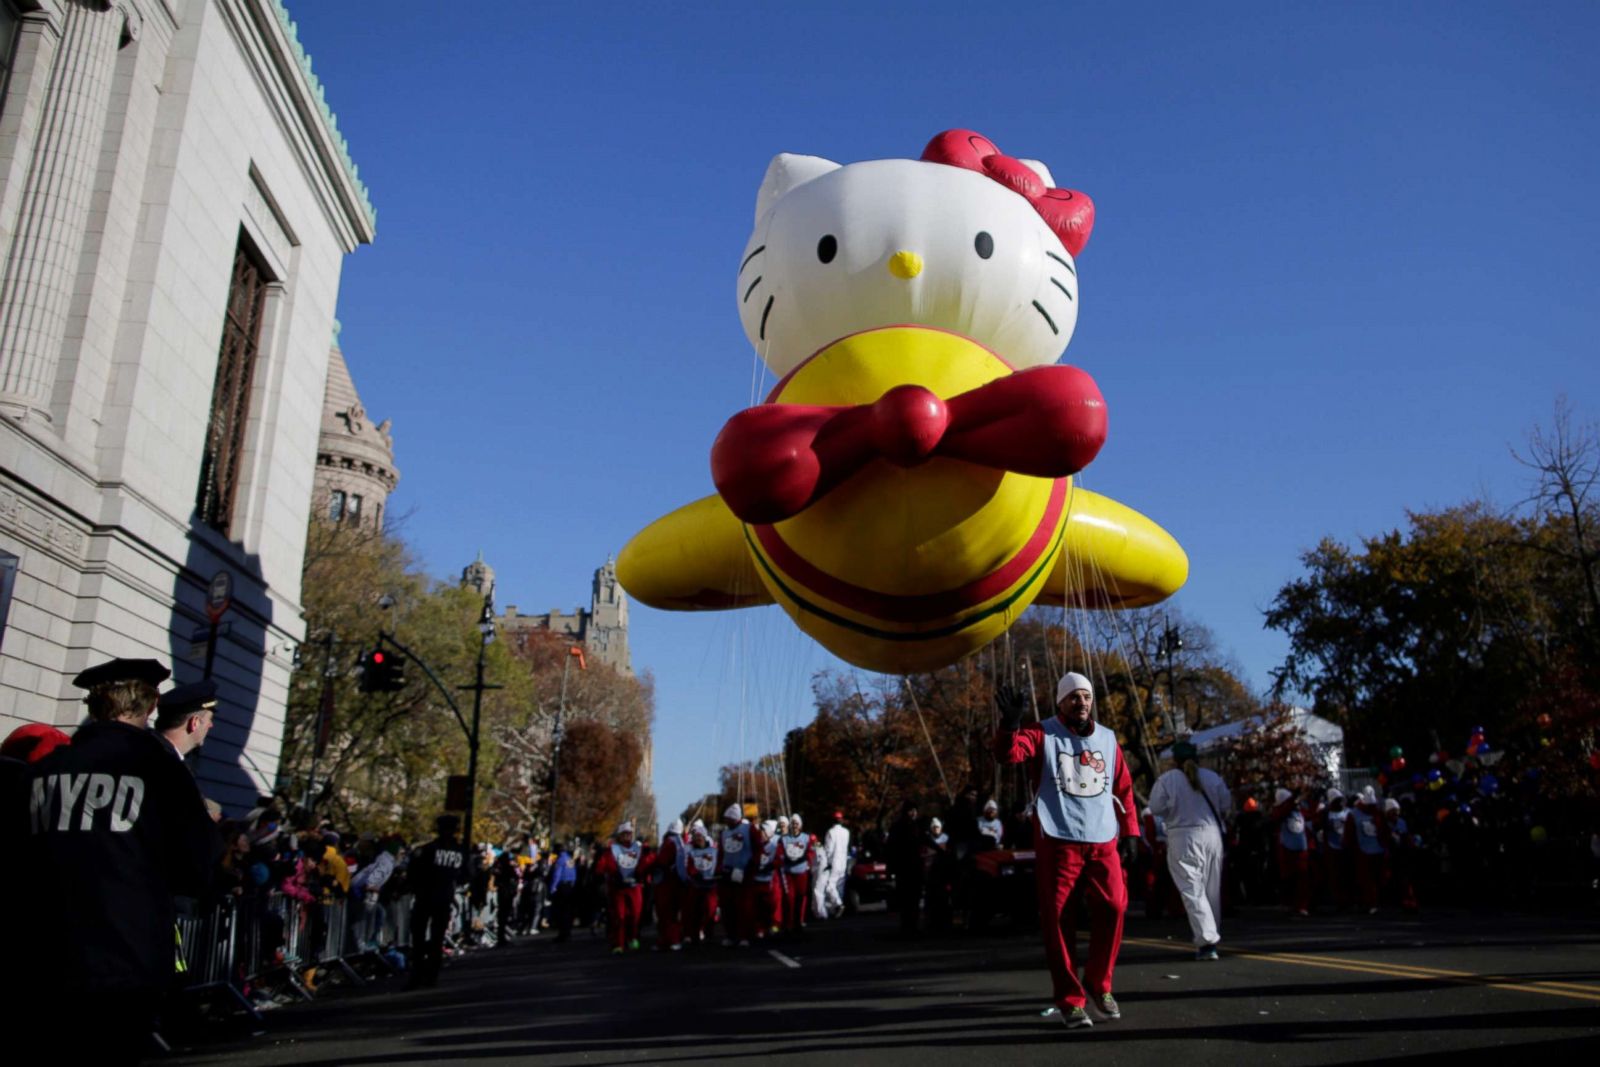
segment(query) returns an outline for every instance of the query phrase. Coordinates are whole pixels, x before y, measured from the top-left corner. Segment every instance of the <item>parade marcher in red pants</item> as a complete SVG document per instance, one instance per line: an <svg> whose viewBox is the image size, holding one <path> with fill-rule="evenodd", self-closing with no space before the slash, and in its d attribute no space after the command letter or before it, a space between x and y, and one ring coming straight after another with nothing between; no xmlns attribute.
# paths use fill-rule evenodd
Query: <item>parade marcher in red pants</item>
<svg viewBox="0 0 1600 1067"><path fill-rule="evenodd" d="M1325 806L1318 816L1321 827L1323 869L1331 900L1336 911L1343 911L1350 904L1350 837L1348 824L1351 814L1342 791L1331 787L1326 793Z"/></svg>
<svg viewBox="0 0 1600 1067"><path fill-rule="evenodd" d="M1373 787L1367 786L1357 799L1356 809L1347 822L1355 866L1355 877L1360 906L1370 915L1377 913L1379 890L1388 878L1388 862L1391 844L1389 829L1380 813L1378 800Z"/></svg>
<svg viewBox="0 0 1600 1067"><path fill-rule="evenodd" d="M1395 899L1404 911L1415 912L1418 906L1412 875L1412 861L1416 842L1402 813L1400 804L1395 798L1386 798L1383 803L1384 822L1389 833L1391 846L1389 871Z"/></svg>
<svg viewBox="0 0 1600 1067"><path fill-rule="evenodd" d="M779 895L779 881L781 876L779 844L776 820L766 820L759 827L759 844L756 851L756 862L747 885L751 903L753 934L756 939L763 939L771 932L778 933Z"/></svg>
<svg viewBox="0 0 1600 1067"><path fill-rule="evenodd" d="M719 849L701 820L697 819L690 824L687 845L678 852L678 872L684 886L682 914L684 941L692 946L711 936L718 904L718 887Z"/></svg>
<svg viewBox="0 0 1600 1067"><path fill-rule="evenodd" d="M1120 1019L1120 1009L1112 994L1113 973L1128 899L1118 840L1140 837L1131 776L1114 732L1093 719L1093 687L1087 677L1071 671L1057 683L1057 715L1021 728L1027 697L1008 686L996 687L1002 722L993 747L996 758L1010 764L1025 763L1035 794L1033 825L1041 932L1053 985L1053 998L1068 1029L1093 1025L1085 1004L1091 1002L1105 1019ZM1083 981L1078 979L1065 933L1071 922L1071 902L1076 889L1085 895L1091 923L1089 953Z"/></svg>
<svg viewBox="0 0 1600 1067"><path fill-rule="evenodd" d="M789 834L780 839L785 887L785 913L782 925L792 935L802 934L806 925L810 895L810 874L815 858L815 838L805 831L801 815L797 813L789 816Z"/></svg>
<svg viewBox="0 0 1600 1067"><path fill-rule="evenodd" d="M1308 917L1311 900L1312 838L1308 831L1308 818L1293 793L1284 787L1275 791L1274 804L1270 817L1277 829L1276 846L1278 869L1283 898L1295 916Z"/></svg>
<svg viewBox="0 0 1600 1067"><path fill-rule="evenodd" d="M652 861L650 876L654 891L657 933L656 949L680 950L682 936L681 911L683 906L686 886L679 872L680 865L679 856L685 844L682 819L677 819L670 824Z"/></svg>
<svg viewBox="0 0 1600 1067"><path fill-rule="evenodd" d="M782 844L783 839L789 835L789 816L780 814L777 818L775 840L777 844L777 872L774 878L773 911L770 922L773 933L778 933L785 929L785 918L788 908L789 883L785 873Z"/></svg>
<svg viewBox="0 0 1600 1067"><path fill-rule="evenodd" d="M749 890L749 878L760 843L759 832L744 817L739 805L731 804L723 814L724 827L719 838L719 878L718 893L724 928L723 947L747 946L753 934L753 900Z"/></svg>
<svg viewBox="0 0 1600 1067"><path fill-rule="evenodd" d="M596 872L605 878L609 922L613 955L620 955L626 949L637 950L641 947L638 939L643 899L643 888L640 884L642 845L634 839L634 830L632 822L624 822L618 829L610 846L601 855Z"/></svg>

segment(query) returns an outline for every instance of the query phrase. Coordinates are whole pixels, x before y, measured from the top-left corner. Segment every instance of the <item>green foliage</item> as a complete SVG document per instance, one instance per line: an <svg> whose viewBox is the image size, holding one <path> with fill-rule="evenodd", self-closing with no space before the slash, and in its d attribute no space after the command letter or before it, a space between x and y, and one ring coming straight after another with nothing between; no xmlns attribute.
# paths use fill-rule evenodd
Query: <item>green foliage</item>
<svg viewBox="0 0 1600 1067"><path fill-rule="evenodd" d="M455 688L473 681L482 636L478 626L483 600L472 591L429 580L415 565L401 540L372 528L312 520L302 583L308 629L301 665L291 680L279 777L293 801L305 799L314 765L318 812L365 829L421 835L443 806L446 776L467 772L468 754L465 733L445 700L415 660L407 666L407 686L397 693L359 693L355 668L360 651L374 646L380 628L387 629L433 668L470 723L472 694ZM506 688L484 693L481 767L492 766L497 754L490 724L508 718L529 701L529 676L504 646L494 642L485 652L485 678ZM323 749L318 753L317 728L326 687L333 708ZM477 811L484 812L489 788L481 771ZM480 820L474 836L481 839L502 829ZM377 602L385 593L395 601L386 611Z"/></svg>
<svg viewBox="0 0 1600 1067"><path fill-rule="evenodd" d="M1553 653L1585 638L1572 609L1580 594L1572 571L1546 550L1563 536L1562 524L1547 517L1505 517L1475 503L1436 512L1409 515L1409 529L1364 540L1359 551L1327 539L1302 558L1309 573L1281 588L1266 615L1267 625L1289 634L1290 652L1274 679L1277 693L1299 692L1312 698L1316 712L1345 725L1351 762L1374 764L1393 743L1417 752L1459 747L1475 725L1501 732L1514 721L1521 701L1550 667Z"/></svg>

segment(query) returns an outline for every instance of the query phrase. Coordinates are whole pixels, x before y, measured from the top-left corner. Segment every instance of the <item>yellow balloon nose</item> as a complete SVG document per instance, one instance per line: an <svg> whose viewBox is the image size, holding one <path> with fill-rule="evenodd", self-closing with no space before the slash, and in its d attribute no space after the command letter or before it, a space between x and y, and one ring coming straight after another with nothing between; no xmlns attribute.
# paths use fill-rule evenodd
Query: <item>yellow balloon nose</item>
<svg viewBox="0 0 1600 1067"><path fill-rule="evenodd" d="M895 253L888 261L888 268L891 274L902 279L911 279L920 274L923 268L923 261L919 254L903 250Z"/></svg>

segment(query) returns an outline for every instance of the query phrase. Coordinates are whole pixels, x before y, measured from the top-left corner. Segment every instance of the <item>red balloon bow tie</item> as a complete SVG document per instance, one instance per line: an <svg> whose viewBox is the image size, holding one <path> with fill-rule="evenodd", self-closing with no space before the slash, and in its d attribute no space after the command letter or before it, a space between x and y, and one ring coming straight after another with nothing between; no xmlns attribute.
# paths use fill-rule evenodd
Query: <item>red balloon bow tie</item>
<svg viewBox="0 0 1600 1067"><path fill-rule="evenodd" d="M742 411L727 422L713 445L711 459L714 484L733 513L746 523L768 524L791 518L877 458L908 468L938 456L1041 478L1067 477L1086 467L1101 449L1107 434L1107 411L1098 387L1086 372L1071 366L1051 365L1021 371L945 400L920 385L903 385L890 390L875 402L854 406L760 405Z"/></svg>

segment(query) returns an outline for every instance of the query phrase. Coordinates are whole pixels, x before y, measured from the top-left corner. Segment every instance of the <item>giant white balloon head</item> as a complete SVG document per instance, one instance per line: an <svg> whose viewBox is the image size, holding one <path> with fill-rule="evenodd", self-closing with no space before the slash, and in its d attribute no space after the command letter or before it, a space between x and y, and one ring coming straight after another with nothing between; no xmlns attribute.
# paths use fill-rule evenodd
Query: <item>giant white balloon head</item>
<svg viewBox="0 0 1600 1067"><path fill-rule="evenodd" d="M936 162L896 159L841 165L818 157L782 154L772 160L758 195L755 228L743 256L737 291L744 332L773 373L782 375L837 339L868 329L901 324L925 325L958 333L989 347L1017 369L1056 362L1071 338L1077 318L1078 288L1074 258L1027 199L984 174ZM1049 186L1054 183L1041 163L1023 161Z"/></svg>

